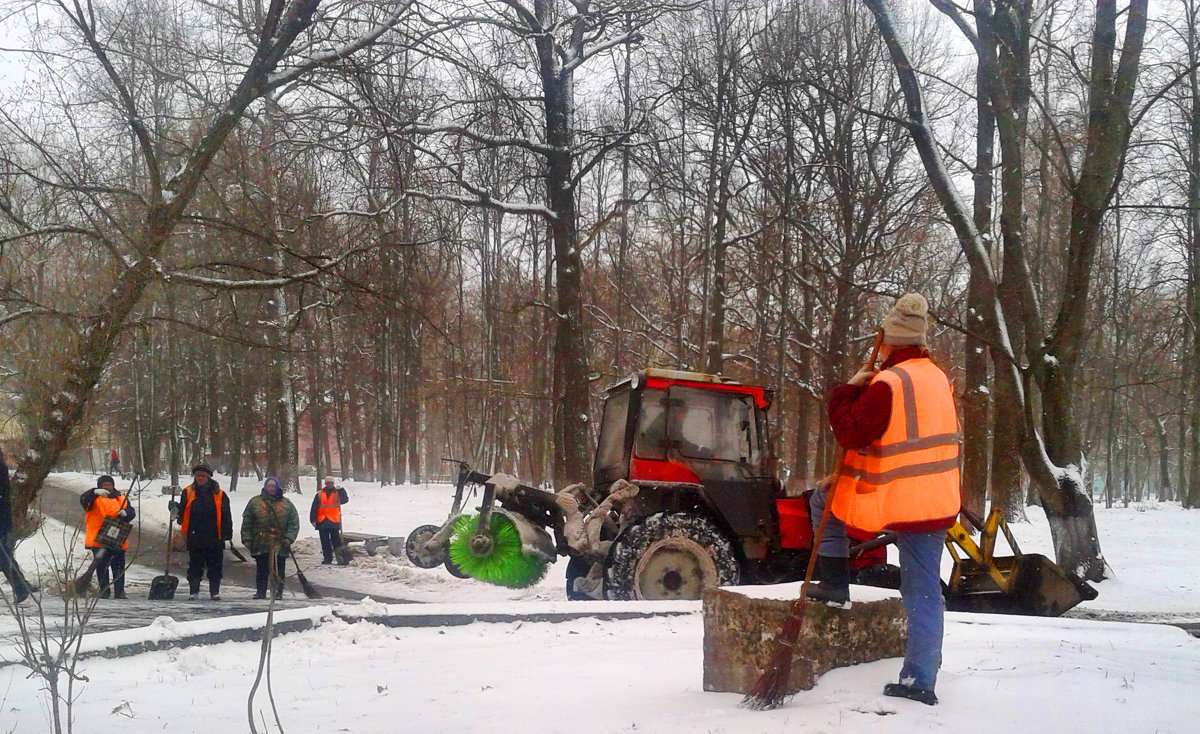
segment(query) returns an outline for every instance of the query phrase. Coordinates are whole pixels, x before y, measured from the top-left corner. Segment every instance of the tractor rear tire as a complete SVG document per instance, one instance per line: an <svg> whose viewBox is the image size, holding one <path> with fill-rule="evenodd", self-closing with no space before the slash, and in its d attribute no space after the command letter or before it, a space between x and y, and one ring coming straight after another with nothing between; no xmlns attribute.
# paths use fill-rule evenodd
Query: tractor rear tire
<svg viewBox="0 0 1200 734"><path fill-rule="evenodd" d="M704 589L738 584L741 570L732 542L716 524L702 515L683 513L658 513L627 528L612 543L606 565L604 583L604 598L614 600L668 600L699 599Z"/></svg>

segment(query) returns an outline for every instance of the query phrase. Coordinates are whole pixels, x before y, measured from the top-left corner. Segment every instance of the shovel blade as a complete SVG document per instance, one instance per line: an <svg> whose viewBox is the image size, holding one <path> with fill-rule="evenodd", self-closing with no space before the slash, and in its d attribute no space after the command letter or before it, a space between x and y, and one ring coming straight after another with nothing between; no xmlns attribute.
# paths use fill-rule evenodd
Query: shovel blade
<svg viewBox="0 0 1200 734"><path fill-rule="evenodd" d="M148 599L153 600L173 600L179 581L178 577L170 575L163 575L154 578L151 582Z"/></svg>
<svg viewBox="0 0 1200 734"><path fill-rule="evenodd" d="M1068 573L1048 558L1039 554L1025 554L1016 562L1014 583L1012 592L1007 594L997 591L974 592L948 596L946 600L947 608L952 611L961 611L1055 617L1060 615L1077 605L1082 601L1096 598L1097 592L1093 587Z"/></svg>

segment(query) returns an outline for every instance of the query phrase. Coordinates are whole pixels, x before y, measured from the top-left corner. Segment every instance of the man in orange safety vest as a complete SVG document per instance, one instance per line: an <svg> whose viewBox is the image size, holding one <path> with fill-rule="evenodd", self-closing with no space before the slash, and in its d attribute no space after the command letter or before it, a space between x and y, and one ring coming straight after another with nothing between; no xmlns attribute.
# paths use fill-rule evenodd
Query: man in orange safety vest
<svg viewBox="0 0 1200 734"><path fill-rule="evenodd" d="M811 598L842 605L849 603L849 580L847 525L871 532L896 531L901 572L901 592L910 623L905 659L898 682L886 685L884 694L936 705L934 689L941 662L944 609L939 566L947 528L953 525L960 509L960 436L952 388L946 374L932 361L927 347L928 305L923 295L913 293L902 296L882 322L881 371L863 370L832 392L828 409L831 426L845 456L836 473L837 487L812 494L811 512L815 525L832 490L832 514L818 552L821 583L809 589Z"/></svg>

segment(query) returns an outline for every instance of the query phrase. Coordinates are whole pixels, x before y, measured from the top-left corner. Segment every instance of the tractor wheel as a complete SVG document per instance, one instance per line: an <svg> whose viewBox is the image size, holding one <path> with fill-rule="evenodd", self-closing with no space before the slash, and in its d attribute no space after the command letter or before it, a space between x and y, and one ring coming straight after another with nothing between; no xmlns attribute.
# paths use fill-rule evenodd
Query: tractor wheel
<svg viewBox="0 0 1200 734"><path fill-rule="evenodd" d="M614 540L609 552L604 581L605 599L624 600L642 599L650 600L699 599L703 590L719 586L736 585L740 578L740 567L731 542L715 524L704 516L684 513L659 513L629 527Z"/></svg>
<svg viewBox="0 0 1200 734"><path fill-rule="evenodd" d="M445 569L453 576L460 579L467 579L471 577L460 569L458 565L451 559L447 557L444 563Z"/></svg>
<svg viewBox="0 0 1200 734"><path fill-rule="evenodd" d="M574 583L577 578L585 578L591 570L593 563L580 558L573 557L569 559L566 569L566 596L568 600L575 601L585 601L592 600L594 598L585 593L575 591L574 587Z"/></svg>
<svg viewBox="0 0 1200 734"><path fill-rule="evenodd" d="M431 569L443 564L448 556L444 551L437 553L432 553L423 549L426 542L439 532L441 526L433 525L423 525L413 530L406 539L405 546L405 553L407 557L415 566L426 569Z"/></svg>

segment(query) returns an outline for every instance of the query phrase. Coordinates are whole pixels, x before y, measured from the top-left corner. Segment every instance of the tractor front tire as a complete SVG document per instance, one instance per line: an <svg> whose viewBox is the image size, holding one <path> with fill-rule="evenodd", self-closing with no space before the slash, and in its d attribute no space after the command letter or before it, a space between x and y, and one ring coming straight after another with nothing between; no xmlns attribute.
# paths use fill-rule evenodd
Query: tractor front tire
<svg viewBox="0 0 1200 734"><path fill-rule="evenodd" d="M627 528L613 542L607 559L604 581L604 598L614 600L666 600L699 599L704 589L738 584L740 577L740 566L731 541L717 525L702 515L683 513L658 513Z"/></svg>

